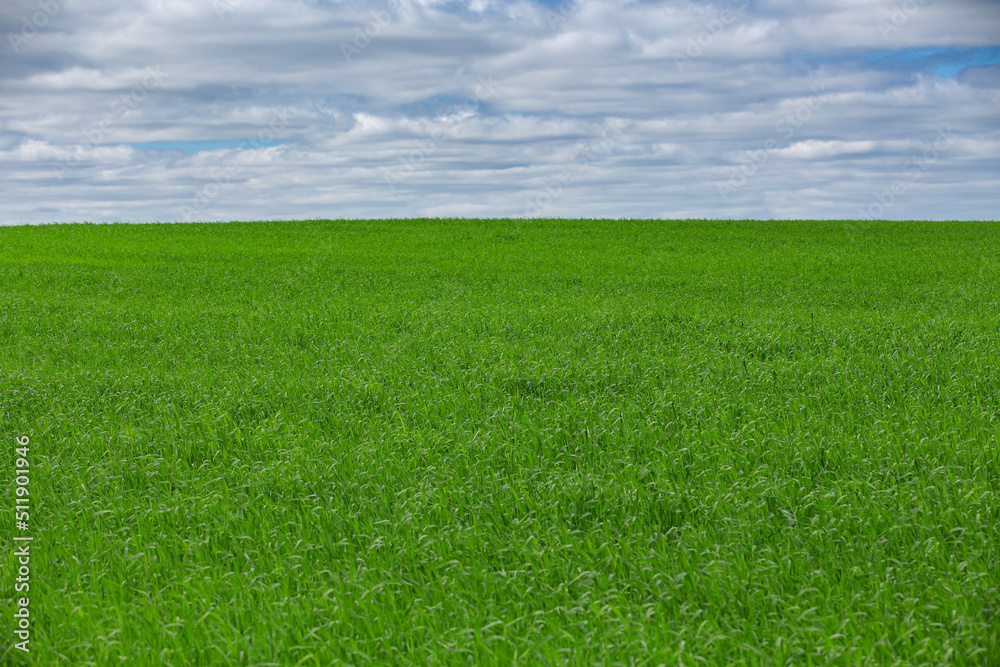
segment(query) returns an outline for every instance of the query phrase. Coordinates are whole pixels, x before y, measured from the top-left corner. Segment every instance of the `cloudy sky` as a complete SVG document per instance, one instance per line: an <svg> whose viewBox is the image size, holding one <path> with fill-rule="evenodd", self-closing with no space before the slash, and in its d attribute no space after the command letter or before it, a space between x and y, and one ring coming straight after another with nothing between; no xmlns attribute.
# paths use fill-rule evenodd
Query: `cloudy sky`
<svg viewBox="0 0 1000 667"><path fill-rule="evenodd" d="M562 0L3 0L0 4L0 224L75 221L137 221L450 216L998 219L1000 204L1000 0Z"/></svg>

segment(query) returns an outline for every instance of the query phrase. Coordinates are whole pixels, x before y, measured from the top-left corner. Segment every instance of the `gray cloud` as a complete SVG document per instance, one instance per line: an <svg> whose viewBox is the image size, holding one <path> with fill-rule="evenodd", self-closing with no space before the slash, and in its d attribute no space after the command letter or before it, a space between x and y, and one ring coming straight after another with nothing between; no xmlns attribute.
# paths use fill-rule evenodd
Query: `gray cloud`
<svg viewBox="0 0 1000 667"><path fill-rule="evenodd" d="M131 2L16 0L0 9L0 177L5 195L0 223L100 220L154 220L469 215L858 218L908 174L907 165L946 131L954 141L901 187L880 217L996 219L1000 194L999 64L977 64L945 79L925 62L924 52L954 54L994 45L1000 4L981 0L645 2L630 0L581 0L554 6L531 2L406 0L323 2L300 0L135 0ZM228 142L225 147L188 152L134 148L150 142Z"/></svg>

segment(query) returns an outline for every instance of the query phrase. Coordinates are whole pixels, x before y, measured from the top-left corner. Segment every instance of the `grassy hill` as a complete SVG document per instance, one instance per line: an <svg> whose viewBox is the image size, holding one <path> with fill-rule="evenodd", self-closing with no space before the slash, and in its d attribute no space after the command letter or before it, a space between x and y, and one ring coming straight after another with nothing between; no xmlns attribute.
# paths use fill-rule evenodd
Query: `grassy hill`
<svg viewBox="0 0 1000 667"><path fill-rule="evenodd" d="M10 452L0 463L7 498L3 534L31 536L31 659L35 664L290 665L1000 664L1000 227L997 223L434 219L163 225L86 225L0 228L0 433ZM15 442L29 437L31 518L27 530L14 529ZM12 620L18 562L8 547L1 571ZM1 660L16 665L27 656L9 647Z"/></svg>

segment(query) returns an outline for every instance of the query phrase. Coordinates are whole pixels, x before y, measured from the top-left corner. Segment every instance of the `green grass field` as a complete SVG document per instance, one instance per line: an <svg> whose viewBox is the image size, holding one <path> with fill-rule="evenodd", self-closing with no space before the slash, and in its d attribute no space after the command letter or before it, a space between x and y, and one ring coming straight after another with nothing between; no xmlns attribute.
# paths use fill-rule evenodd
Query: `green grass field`
<svg viewBox="0 0 1000 667"><path fill-rule="evenodd" d="M0 534L14 536L15 438L30 437L31 655L13 649L16 560L11 539L4 539L4 664L141 665L805 665L1000 665L1000 223L513 220L392 220L168 225L84 225L0 228L0 435L8 447L0 467L6 497Z"/></svg>

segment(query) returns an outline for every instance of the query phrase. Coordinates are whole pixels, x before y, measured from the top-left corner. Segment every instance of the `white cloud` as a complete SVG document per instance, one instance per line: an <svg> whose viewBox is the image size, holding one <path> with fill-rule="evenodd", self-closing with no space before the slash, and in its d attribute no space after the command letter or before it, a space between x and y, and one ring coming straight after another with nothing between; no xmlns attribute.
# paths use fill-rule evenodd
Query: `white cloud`
<svg viewBox="0 0 1000 667"><path fill-rule="evenodd" d="M777 153L793 158L806 160L844 155L871 153L876 149L876 142L870 141L829 141L807 140L792 144L786 148L780 149Z"/></svg>
<svg viewBox="0 0 1000 667"><path fill-rule="evenodd" d="M947 127L955 139L885 216L890 217L995 218L1000 200L1000 128L996 123L1000 77L988 67L946 81L916 61L874 66L869 55L912 47L976 47L992 45L1000 9L994 1L923 2L900 20L892 1L655 2L588 0L547 7L527 0L404 0L399 1L233 0L221 19L209 2L147 0L124 4L108 1L72 3L14 53L9 43L0 59L0 186L6 194L0 223L109 219L146 220L264 218L419 215L522 215L541 196L545 215L769 217L855 217L875 189L893 183L907 159L922 152ZM250 146L183 153L135 150L128 143L251 140ZM35 5L17 0L0 9L0 31L16 33ZM143 86L149 67L164 72L162 82ZM346 59L344 44L358 50Z"/></svg>

